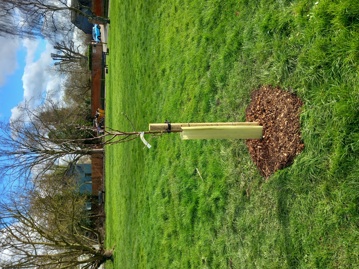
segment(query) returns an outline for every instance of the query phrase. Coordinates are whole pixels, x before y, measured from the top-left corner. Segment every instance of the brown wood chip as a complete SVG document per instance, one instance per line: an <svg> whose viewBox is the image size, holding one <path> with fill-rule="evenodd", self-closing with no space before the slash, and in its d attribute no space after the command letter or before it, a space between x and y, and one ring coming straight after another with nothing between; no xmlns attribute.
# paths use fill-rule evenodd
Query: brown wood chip
<svg viewBox="0 0 359 269"><path fill-rule="evenodd" d="M263 138L260 140L247 140L247 146L252 159L260 170L261 174L267 178L276 171L292 164L295 157L304 149L304 145L301 139L300 128L300 115L302 102L295 94L270 86L264 86L252 93L252 99L246 111L246 121L252 121L259 122L263 127Z"/></svg>

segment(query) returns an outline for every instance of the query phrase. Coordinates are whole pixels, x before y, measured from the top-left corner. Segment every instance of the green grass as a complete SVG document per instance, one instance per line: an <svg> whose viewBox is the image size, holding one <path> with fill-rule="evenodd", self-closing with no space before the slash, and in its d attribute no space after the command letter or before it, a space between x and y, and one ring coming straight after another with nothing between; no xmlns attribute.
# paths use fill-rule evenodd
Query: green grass
<svg viewBox="0 0 359 269"><path fill-rule="evenodd" d="M293 165L276 173L266 181L260 175L250 158L244 141L209 140L205 141L181 141L178 134L171 134L160 137L145 137L153 147L148 151L139 139L125 144L108 147L106 151L106 243L108 247L116 246L114 263L106 265L111 268L359 268L359 64L359 4L354 1L293 1L243 0L139 1L113 0L110 4L110 29L106 105L107 125L120 130L148 130L148 124L167 120L178 122L244 121L246 107L250 100L250 93L261 85L274 85L295 93L305 101L301 116L302 133L306 149L295 160Z"/></svg>

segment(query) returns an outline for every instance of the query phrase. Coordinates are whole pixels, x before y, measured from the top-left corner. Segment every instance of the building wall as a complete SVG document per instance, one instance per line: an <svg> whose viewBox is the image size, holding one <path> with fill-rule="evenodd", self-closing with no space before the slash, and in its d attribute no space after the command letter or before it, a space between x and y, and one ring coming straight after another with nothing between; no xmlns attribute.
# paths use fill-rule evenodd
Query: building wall
<svg viewBox="0 0 359 269"><path fill-rule="evenodd" d="M78 180L79 188L80 193L85 194L92 194L92 169L91 164L77 164L75 167L75 172L78 176Z"/></svg>
<svg viewBox="0 0 359 269"><path fill-rule="evenodd" d="M103 63L103 50L101 44L92 44L92 80L91 103L91 110L92 116L95 116L96 110L99 108L104 109L102 102L101 92L103 71L104 68ZM103 183L103 154L94 154L91 156L92 170L92 195L98 195L98 192L104 188Z"/></svg>
<svg viewBox="0 0 359 269"><path fill-rule="evenodd" d="M92 9L95 15L96 14L98 16L104 16L104 4L105 0L93 0L92 5Z"/></svg>
<svg viewBox="0 0 359 269"><path fill-rule="evenodd" d="M103 181L103 154L94 154L91 156L92 170L92 194L97 196L99 192L100 191L104 190Z"/></svg>
<svg viewBox="0 0 359 269"><path fill-rule="evenodd" d="M105 109L102 107L101 100L101 88L102 80L103 68L102 56L103 58L102 44L93 44L92 47L92 66L91 70L92 76L92 81L91 102L91 112L92 116L95 116L96 111L98 108Z"/></svg>

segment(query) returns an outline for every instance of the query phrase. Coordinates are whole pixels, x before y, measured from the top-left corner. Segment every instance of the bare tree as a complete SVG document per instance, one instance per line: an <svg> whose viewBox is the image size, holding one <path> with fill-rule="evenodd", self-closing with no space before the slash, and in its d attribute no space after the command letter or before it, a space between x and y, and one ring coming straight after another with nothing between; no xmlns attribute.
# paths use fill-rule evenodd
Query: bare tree
<svg viewBox="0 0 359 269"><path fill-rule="evenodd" d="M0 134L1 138L0 143L1 150L0 155L0 174L4 175L6 174L18 178L30 178L34 173L44 174L63 158L72 162L76 162L83 156L103 152L103 146L91 143L97 139L93 130L88 129L80 130L83 134L84 138L78 138L72 131L80 128L72 125L72 123L45 122L35 113L25 108L23 112L27 114L23 118L31 118L31 121L19 119L11 123L0 123ZM56 127L63 126L62 130L57 130ZM72 119L68 117L64 119Z"/></svg>
<svg viewBox="0 0 359 269"><path fill-rule="evenodd" d="M82 125L72 120L76 116L66 111L56 112L48 114L48 120L40 116L41 113L32 111L24 106L23 111L25 120L21 119L11 123L0 123L0 146L2 150L0 152L0 176L10 175L15 178L20 178L27 179L40 176L46 173L61 160L75 163L79 161L83 156L101 153L104 151L104 147L133 140L146 134L157 135L167 132L165 131L143 131L145 132L133 131L129 132L125 131L114 130L108 127L101 128L99 125L96 129L92 126Z"/></svg>
<svg viewBox="0 0 359 269"><path fill-rule="evenodd" d="M89 19L89 21L97 23L108 23L110 19L95 15L87 4L82 4L87 1L79 0L72 0L69 4L67 0L0 0L0 19L2 27L0 30L3 35L38 36L53 36L66 29L69 31L68 25L71 25L70 21L63 23L61 19L70 17L77 14ZM7 22L10 25L6 25Z"/></svg>
<svg viewBox="0 0 359 269"><path fill-rule="evenodd" d="M16 198L0 203L0 207L2 218L0 233L0 252L8 257L0 261L0 268L75 268L80 265L84 268L97 268L101 264L111 259L113 250L105 250L102 232L89 224L88 214L85 209L86 197L76 192L76 182L71 178L65 179L61 176L56 178L56 175L47 175L49 179L42 179L48 183L43 183L41 189L37 188L22 194L17 194ZM55 184L57 188L55 190L50 182Z"/></svg>
<svg viewBox="0 0 359 269"><path fill-rule="evenodd" d="M7 36L12 35L10 36L31 37L43 36L41 35L40 17L34 16L25 23L25 21L21 20L18 15L14 4L7 0L2 0L0 3L0 36Z"/></svg>
<svg viewBox="0 0 359 269"><path fill-rule="evenodd" d="M73 64L76 66L83 65L87 63L88 57L80 52L79 47L82 45L75 46L74 42L72 41L61 41L55 43L54 48L57 52L55 53L51 53L51 58L55 61L55 65Z"/></svg>
<svg viewBox="0 0 359 269"><path fill-rule="evenodd" d="M87 109L90 109L91 95L91 88L92 86L91 77L88 70L84 70L84 68L78 69L83 71L79 73L75 72L69 74L64 84L65 92L64 99L66 103L71 104L77 105L81 107L86 106Z"/></svg>

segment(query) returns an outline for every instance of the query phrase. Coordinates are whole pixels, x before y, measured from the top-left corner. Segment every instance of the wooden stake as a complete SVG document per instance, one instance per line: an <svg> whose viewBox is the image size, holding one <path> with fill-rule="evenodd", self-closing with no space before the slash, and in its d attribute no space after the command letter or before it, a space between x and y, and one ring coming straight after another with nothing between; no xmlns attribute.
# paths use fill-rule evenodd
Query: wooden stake
<svg viewBox="0 0 359 269"><path fill-rule="evenodd" d="M186 127L182 127L181 138L185 140L194 139L262 139L263 126L253 125L238 125L236 126L204 126Z"/></svg>
<svg viewBox="0 0 359 269"><path fill-rule="evenodd" d="M259 126L259 122L214 122L212 123L170 123L171 131L182 131L182 127L190 127L211 126ZM167 131L169 127L169 124L165 123L151 123L153 124L149 124L149 130L152 131Z"/></svg>

